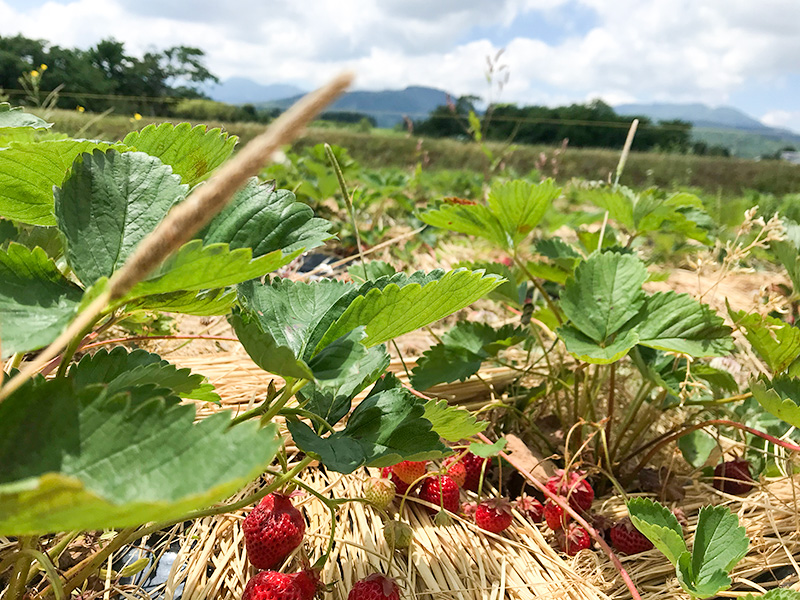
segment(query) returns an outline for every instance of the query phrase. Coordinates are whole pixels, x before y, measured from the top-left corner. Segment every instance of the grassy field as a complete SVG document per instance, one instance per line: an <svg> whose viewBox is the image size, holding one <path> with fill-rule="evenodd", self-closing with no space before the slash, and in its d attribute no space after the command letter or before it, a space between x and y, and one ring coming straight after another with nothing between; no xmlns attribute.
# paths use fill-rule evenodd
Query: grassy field
<svg viewBox="0 0 800 600"><path fill-rule="evenodd" d="M773 160L765 161L660 153L632 153L626 165L623 182L636 187L655 185L662 187L699 188L707 193L725 196L738 196L751 190L780 196L791 193L800 193L800 166ZM343 128L311 127L295 146L299 148L325 142L345 147L356 160L368 167L413 167L421 160L424 168L439 169L469 169L481 172L487 169L488 161L477 144L446 139L429 139L394 133L387 135L380 130L366 133ZM110 115L100 118L96 115L58 110L49 115L57 131L76 136L105 139L122 139L128 131L148 124L175 120L146 118L135 122L128 116ZM614 150L568 148L559 158L556 172L549 166L541 171L546 175L554 175L560 182L576 177L592 180L607 180L616 167L620 152ZM555 148L519 145L507 158L504 164L523 176L535 168L542 154L547 156L549 164ZM219 123L209 122L209 126L223 128L246 142L262 131L265 126L254 123ZM489 145L497 153L502 148L498 145Z"/></svg>

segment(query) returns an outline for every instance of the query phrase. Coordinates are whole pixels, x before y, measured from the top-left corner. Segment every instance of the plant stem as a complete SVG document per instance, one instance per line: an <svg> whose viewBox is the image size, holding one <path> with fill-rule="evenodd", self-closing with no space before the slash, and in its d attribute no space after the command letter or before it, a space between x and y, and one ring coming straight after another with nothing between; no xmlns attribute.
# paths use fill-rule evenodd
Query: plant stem
<svg viewBox="0 0 800 600"><path fill-rule="evenodd" d="M296 381L292 378L287 378L283 390L283 392L276 402L273 403L261 418L261 424L268 424L280 411L292 396L294 396L309 380L303 378Z"/></svg>
<svg viewBox="0 0 800 600"><path fill-rule="evenodd" d="M607 421L605 427L605 434L603 438L606 459L608 460L607 468L610 472L614 469L610 461L610 457L608 449L611 441L611 437L614 413L615 405L615 393L616 363L612 363L610 366L609 387L607 405Z"/></svg>
<svg viewBox="0 0 800 600"><path fill-rule="evenodd" d="M562 325L563 321L559 312L552 299L535 276L531 273L527 267L519 258L515 250L512 259L525 274L543 298L560 325Z"/></svg>
<svg viewBox="0 0 800 600"><path fill-rule="evenodd" d="M350 195L340 166L330 145L326 143L324 147L327 156L334 170L347 208L357 245L358 254L361 261L362 267L364 273L365 281L369 279L363 252L361 239L355 216L352 200Z"/></svg>
<svg viewBox="0 0 800 600"><path fill-rule="evenodd" d="M636 395L627 408L621 424L614 442L610 447L610 454L613 460L616 457L617 451L626 433L642 404L649 394L655 385L648 382L643 382L640 387Z"/></svg>
<svg viewBox="0 0 800 600"><path fill-rule="evenodd" d="M17 557L8 587L8 591L6 595L6 600L22 600L25 594L25 589L28 575L33 558L28 551L34 548L38 539L34 536L20 536L18 540L19 551L17 553Z"/></svg>

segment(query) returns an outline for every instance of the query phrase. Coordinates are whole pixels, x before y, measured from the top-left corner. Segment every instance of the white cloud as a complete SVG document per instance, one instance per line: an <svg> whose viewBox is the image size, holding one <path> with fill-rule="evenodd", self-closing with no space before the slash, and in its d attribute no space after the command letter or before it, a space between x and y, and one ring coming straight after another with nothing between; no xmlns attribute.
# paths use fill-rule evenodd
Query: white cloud
<svg viewBox="0 0 800 600"><path fill-rule="evenodd" d="M764 124L771 127L784 128L790 129L796 131L800 131L800 110L791 111L783 110L774 110L768 112L761 117L760 121Z"/></svg>
<svg viewBox="0 0 800 600"><path fill-rule="evenodd" d="M133 53L178 44L198 46L206 51L209 68L222 77L245 76L263 83L288 82L308 86L318 84L342 67L356 68L359 87L370 89L400 88L410 84L432 85L459 94L486 94L485 57L500 50L500 44L474 38L474 30L507 26L527 11L538 11L534 16L581 5L583 13L596 14L590 28L555 43L518 35L507 41L504 59L512 74L501 100L535 102L579 101L599 96L610 102L621 100L698 101L721 105L755 78L766 83L800 72L795 58L800 54L800 36L796 35L800 16L800 2L794 0L617 0L317 0L313 2L243 0L233 3L205 0L164 2L160 0L80 0L53 2L20 13L0 0L0 35L20 33L62 45L86 47L110 35L125 42Z"/></svg>

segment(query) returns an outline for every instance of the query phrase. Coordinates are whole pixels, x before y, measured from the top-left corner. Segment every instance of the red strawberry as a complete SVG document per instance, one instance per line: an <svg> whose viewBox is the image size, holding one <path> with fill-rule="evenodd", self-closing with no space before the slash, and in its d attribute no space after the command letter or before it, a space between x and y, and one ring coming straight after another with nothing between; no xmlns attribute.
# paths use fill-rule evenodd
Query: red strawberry
<svg viewBox="0 0 800 600"><path fill-rule="evenodd" d="M456 457L449 457L443 461L443 466L446 470L446 474L454 480L459 487L464 487L467 475L466 468L462 462L456 460Z"/></svg>
<svg viewBox="0 0 800 600"><path fill-rule="evenodd" d="M610 538L615 549L624 554L630 555L639 553L653 548L652 542L636 529L629 517L625 517L616 523L610 530Z"/></svg>
<svg viewBox="0 0 800 600"><path fill-rule="evenodd" d="M498 498L494 498L483 501L478 505L475 514L475 522L480 528L493 533L499 533L505 530L511 525L513 518L511 511L511 505L507 500Z"/></svg>
<svg viewBox="0 0 800 600"><path fill-rule="evenodd" d="M242 524L248 558L251 564L259 569L271 569L280 565L302 542L306 527L302 514L292 504L289 498L280 494L272 493L263 498L259 505L250 512Z"/></svg>
<svg viewBox="0 0 800 600"><path fill-rule="evenodd" d="M348 595L348 600L399 600L399 590L395 581L378 573L374 573L356 582Z"/></svg>
<svg viewBox="0 0 800 600"><path fill-rule="evenodd" d="M395 497L395 485L391 480L384 478L370 478L365 485L364 492L365 499L378 508L383 510L387 509Z"/></svg>
<svg viewBox="0 0 800 600"><path fill-rule="evenodd" d="M568 499L571 508L578 512L585 512L590 509L595 496L594 491L590 484L584 478L585 474L581 472L566 472L562 470L557 470L555 476L549 478L546 485L548 490L553 493L564 497Z"/></svg>
<svg viewBox="0 0 800 600"><path fill-rule="evenodd" d="M743 495L750 491L754 486L750 468L750 463L743 459L734 459L734 460L723 462L717 465L714 470L713 488L734 495Z"/></svg>
<svg viewBox="0 0 800 600"><path fill-rule="evenodd" d="M570 523L566 528L556 532L556 539L560 550L572 557L581 550L590 548L591 544L591 538L587 531L575 523Z"/></svg>
<svg viewBox="0 0 800 600"><path fill-rule="evenodd" d="M419 498L436 506L436 508L424 507L432 514L438 512L440 506L453 513L458 513L460 506L460 499L459 488L453 480L447 475L429 476L423 480L421 489L418 494Z"/></svg>
<svg viewBox="0 0 800 600"><path fill-rule="evenodd" d="M464 465L466 469L466 479L463 487L468 490L477 492L482 476L482 472L486 472L483 466L485 463L488 470L488 466L489 459L480 457L468 451L462 458L461 461Z"/></svg>
<svg viewBox="0 0 800 600"><path fill-rule="evenodd" d="M409 485L413 483L425 474L427 465L427 461L403 461L391 467L394 474L405 483Z"/></svg>
<svg viewBox="0 0 800 600"><path fill-rule="evenodd" d="M558 505L549 500L544 504L543 511L543 516L549 528L555 531L561 530L572 518Z"/></svg>
<svg viewBox="0 0 800 600"><path fill-rule="evenodd" d="M409 485L402 480L393 472L392 467L383 467L381 470L381 476L384 478L389 478L395 486L396 494L401 495L405 495L409 490Z"/></svg>
<svg viewBox="0 0 800 600"><path fill-rule="evenodd" d="M294 573L280 573L268 570L260 572L248 581L241 600L312 600L321 586L318 571L309 569Z"/></svg>
<svg viewBox="0 0 800 600"><path fill-rule="evenodd" d="M541 502L534 498L529 496L521 496L515 502L517 509L533 523L541 523L544 517L544 507Z"/></svg>

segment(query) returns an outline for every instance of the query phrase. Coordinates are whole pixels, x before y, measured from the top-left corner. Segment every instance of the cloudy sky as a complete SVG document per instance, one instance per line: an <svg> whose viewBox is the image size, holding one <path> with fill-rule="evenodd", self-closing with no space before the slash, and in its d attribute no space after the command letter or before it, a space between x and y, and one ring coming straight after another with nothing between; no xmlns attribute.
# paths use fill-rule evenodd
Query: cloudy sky
<svg viewBox="0 0 800 600"><path fill-rule="evenodd" d="M201 47L207 54L207 65L219 77L245 76L261 83L293 83L307 90L343 67L356 69L360 89L401 88L411 84L435 86L457 95L470 93L486 97L489 90L485 76L486 58L505 48L502 58L510 76L499 100L527 104L557 104L601 97L609 103L666 101L732 105L771 125L800 130L800 0L305 0L21 0L0 0L0 35L23 34L66 46L87 47L108 36L121 40L132 54L179 44Z"/></svg>

